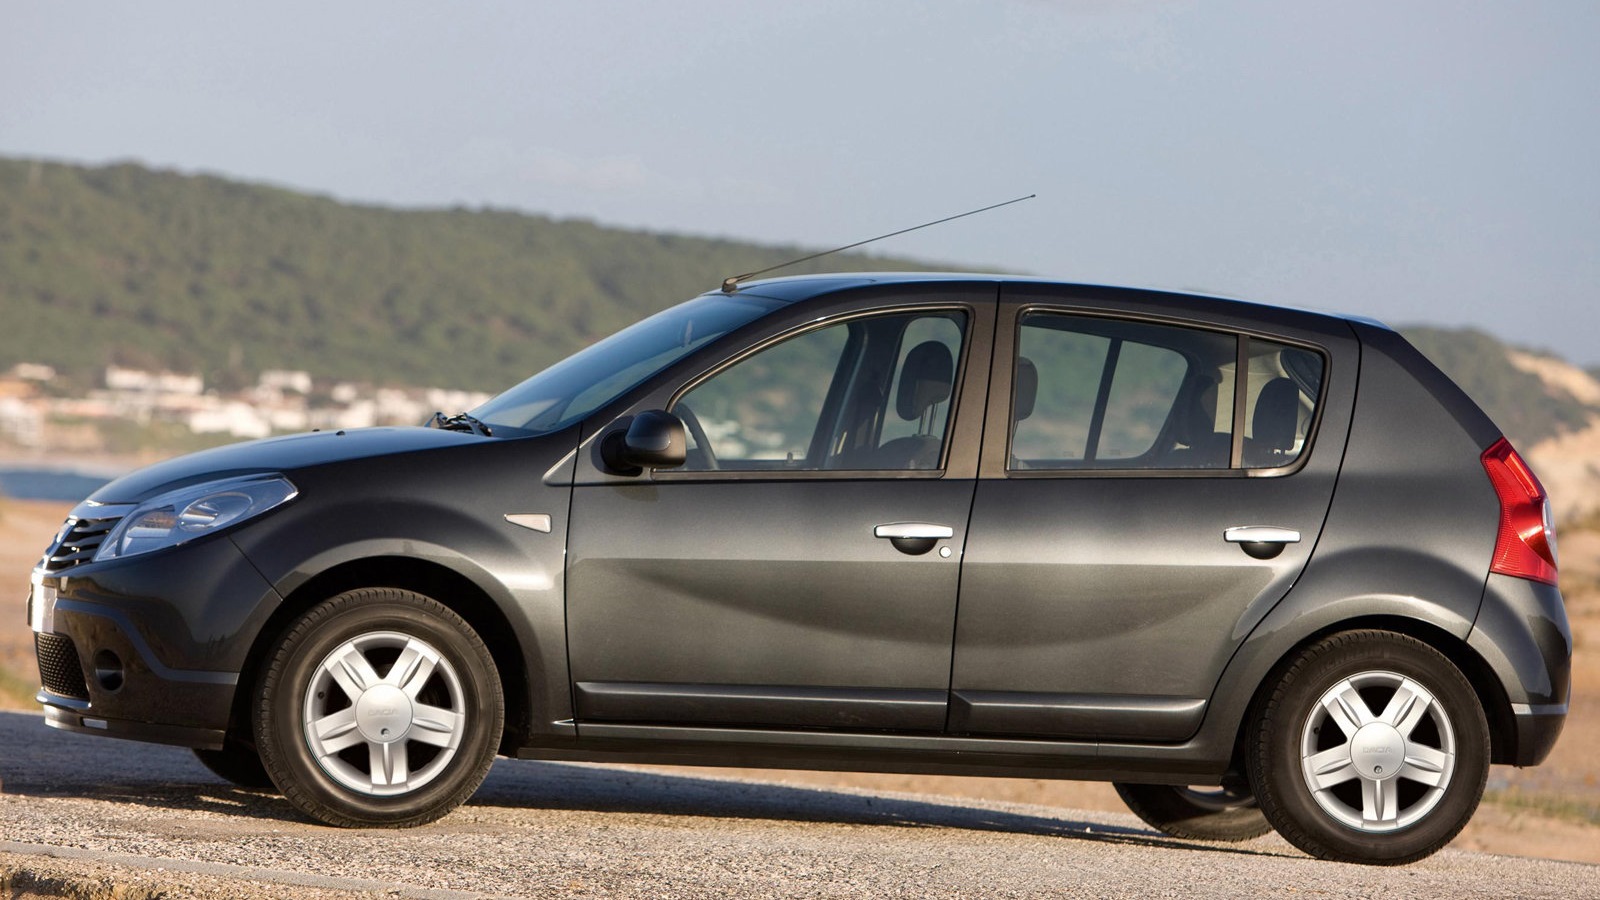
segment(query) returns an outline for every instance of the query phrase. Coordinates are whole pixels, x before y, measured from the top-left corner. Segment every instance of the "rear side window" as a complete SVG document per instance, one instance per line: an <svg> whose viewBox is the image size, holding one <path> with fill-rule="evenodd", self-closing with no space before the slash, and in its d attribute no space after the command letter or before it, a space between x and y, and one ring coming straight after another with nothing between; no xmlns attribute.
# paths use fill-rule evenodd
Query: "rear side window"
<svg viewBox="0 0 1600 900"><path fill-rule="evenodd" d="M1233 334L1169 325L1035 311L1024 315L1020 326L1014 375L1009 468L1013 470L1105 469L1116 470L1227 470L1233 468L1277 468L1293 464L1305 450L1323 377L1323 357L1309 350ZM1237 377L1243 362L1247 377Z"/></svg>
<svg viewBox="0 0 1600 900"><path fill-rule="evenodd" d="M1244 421L1246 430L1242 448L1242 462L1245 468L1275 468L1294 464L1304 451L1309 438L1317 399L1320 395L1324 369L1322 356L1308 350L1254 338L1247 341L1248 371Z"/></svg>

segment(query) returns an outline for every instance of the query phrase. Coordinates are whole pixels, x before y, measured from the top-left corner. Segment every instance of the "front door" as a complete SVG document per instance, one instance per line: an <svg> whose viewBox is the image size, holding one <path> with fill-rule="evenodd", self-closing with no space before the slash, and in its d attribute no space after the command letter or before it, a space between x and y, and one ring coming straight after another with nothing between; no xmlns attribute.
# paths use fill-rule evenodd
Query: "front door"
<svg viewBox="0 0 1600 900"><path fill-rule="evenodd" d="M1330 326L1263 335L1246 321L1182 321L1169 308L1020 291L1003 308L991 407L963 574L952 683L951 732L1150 742L1179 742L1197 731L1223 667L1252 628L1290 587L1311 554L1331 500L1354 390L1353 337Z"/></svg>
<svg viewBox="0 0 1600 900"><path fill-rule="evenodd" d="M570 659L580 734L585 723L941 731L945 723L959 570L972 500L988 345L974 339L979 307L942 302L781 330L638 405L667 402L690 433L687 465L631 479L578 484L574 489L567 582Z"/></svg>

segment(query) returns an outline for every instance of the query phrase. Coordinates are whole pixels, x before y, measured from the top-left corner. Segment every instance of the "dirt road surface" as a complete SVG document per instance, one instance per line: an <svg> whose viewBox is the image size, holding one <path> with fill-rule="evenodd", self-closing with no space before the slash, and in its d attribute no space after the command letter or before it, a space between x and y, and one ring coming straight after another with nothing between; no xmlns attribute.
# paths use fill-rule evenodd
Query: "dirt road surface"
<svg viewBox="0 0 1600 900"><path fill-rule="evenodd" d="M1065 896L1216 897L1265 896L1600 897L1600 866L1476 854L1452 849L1411 867L1381 869L1314 861L1271 836L1237 846L1168 840L1126 815L920 795L813 788L613 767L500 760L473 801L439 823L406 831L338 830L306 823L278 797L235 790L211 776L185 750L56 732L31 713L0 712L0 870L52 883L122 884L122 896L330 897L359 895L437 898L514 897L1014 897Z"/></svg>

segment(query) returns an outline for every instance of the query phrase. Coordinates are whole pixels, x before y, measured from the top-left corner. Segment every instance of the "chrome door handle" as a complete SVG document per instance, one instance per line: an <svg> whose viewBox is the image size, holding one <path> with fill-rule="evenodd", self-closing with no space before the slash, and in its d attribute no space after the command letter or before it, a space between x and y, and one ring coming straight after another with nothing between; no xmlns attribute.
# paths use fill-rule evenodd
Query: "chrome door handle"
<svg viewBox="0 0 1600 900"><path fill-rule="evenodd" d="M1227 542L1240 543L1253 542L1276 543L1298 543L1301 539L1300 531L1272 526L1237 526L1225 529L1224 538Z"/></svg>
<svg viewBox="0 0 1600 900"><path fill-rule="evenodd" d="M921 555L930 552L939 540L953 538L954 530L951 526L923 523L908 522L883 524L876 526L873 533L875 537L889 539L896 550L909 555ZM948 557L950 553L947 547L940 555Z"/></svg>
<svg viewBox="0 0 1600 900"><path fill-rule="evenodd" d="M892 523L875 526L874 537L887 539L930 540L949 539L953 537L953 528L949 526L924 523Z"/></svg>
<svg viewBox="0 0 1600 900"><path fill-rule="evenodd" d="M1274 526L1234 526L1226 529L1224 533L1225 541L1239 544L1242 550L1251 557L1264 560L1273 558L1281 554L1286 544L1300 542L1301 538L1300 531Z"/></svg>

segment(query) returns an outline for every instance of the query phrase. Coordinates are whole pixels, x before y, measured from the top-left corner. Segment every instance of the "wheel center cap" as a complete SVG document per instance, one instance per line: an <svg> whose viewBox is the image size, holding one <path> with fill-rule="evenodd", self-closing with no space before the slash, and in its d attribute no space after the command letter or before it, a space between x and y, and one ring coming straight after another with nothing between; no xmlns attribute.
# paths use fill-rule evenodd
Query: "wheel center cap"
<svg viewBox="0 0 1600 900"><path fill-rule="evenodd" d="M1360 728L1350 742L1351 762L1363 778L1377 780L1388 779L1398 774L1403 765L1406 745L1404 739L1394 727L1384 723L1374 722Z"/></svg>
<svg viewBox="0 0 1600 900"><path fill-rule="evenodd" d="M357 728L369 742L390 743L404 738L411 724L413 711L410 698L399 688L389 685L379 685L364 691L355 704Z"/></svg>

